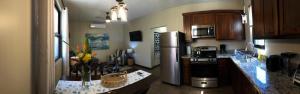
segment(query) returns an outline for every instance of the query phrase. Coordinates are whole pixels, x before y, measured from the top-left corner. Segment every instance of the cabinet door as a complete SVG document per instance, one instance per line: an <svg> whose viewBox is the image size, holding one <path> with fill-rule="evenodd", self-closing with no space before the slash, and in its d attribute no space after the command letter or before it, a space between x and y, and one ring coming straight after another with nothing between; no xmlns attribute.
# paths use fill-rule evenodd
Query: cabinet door
<svg viewBox="0 0 300 94"><path fill-rule="evenodd" d="M219 40L233 39L233 36L230 36L229 31L230 33L231 24L230 24L232 19L231 14L225 13L217 13L216 16L216 25L215 29L216 33L216 39Z"/></svg>
<svg viewBox="0 0 300 94"><path fill-rule="evenodd" d="M280 8L279 6L280 14L280 25L281 29L280 31L280 35L289 35L293 36L296 35L300 35L300 11L299 13L300 5L300 0L279 0Z"/></svg>
<svg viewBox="0 0 300 94"><path fill-rule="evenodd" d="M232 16L233 17L231 29L233 29L229 32L232 38L233 35L233 40L243 40L245 39L245 35L244 24L242 23L242 19L241 12L239 13L233 13Z"/></svg>
<svg viewBox="0 0 300 94"><path fill-rule="evenodd" d="M230 83L230 68L231 70L230 63L230 59L228 58L218 58L217 62L218 62L219 75L218 79L219 77L219 81L220 85L229 85Z"/></svg>
<svg viewBox="0 0 300 94"><path fill-rule="evenodd" d="M265 0L252 0L252 5L253 21L253 37L256 38L264 38L264 21L263 6L263 1Z"/></svg>
<svg viewBox="0 0 300 94"><path fill-rule="evenodd" d="M183 20L184 24L183 22L184 28L184 30L186 37L185 37L187 42L191 42L192 41L191 30L191 23L192 19L191 21L191 15L183 15Z"/></svg>
<svg viewBox="0 0 300 94"><path fill-rule="evenodd" d="M235 64L234 65L232 61L231 66L230 74L231 78L232 86L234 93L235 94L243 94L241 90L242 89L241 85L242 86L240 77L241 75L240 76L240 71L239 70Z"/></svg>
<svg viewBox="0 0 300 94"><path fill-rule="evenodd" d="M241 40L245 39L244 30L244 24L243 26L242 21L241 14L239 13L216 13L216 39L219 40Z"/></svg>
<svg viewBox="0 0 300 94"><path fill-rule="evenodd" d="M192 25L215 25L215 17L214 13L199 13L197 14L193 14L192 17Z"/></svg>
<svg viewBox="0 0 300 94"><path fill-rule="evenodd" d="M190 67L190 58L185 58L181 59L183 60L183 83L187 85L190 85L191 83Z"/></svg>
<svg viewBox="0 0 300 94"><path fill-rule="evenodd" d="M264 2L263 6L264 22L264 35L265 33L264 37L267 38L273 38L278 36L279 35L278 28L279 30L278 19L279 19L278 16L278 3L277 1L279 0L259 0Z"/></svg>

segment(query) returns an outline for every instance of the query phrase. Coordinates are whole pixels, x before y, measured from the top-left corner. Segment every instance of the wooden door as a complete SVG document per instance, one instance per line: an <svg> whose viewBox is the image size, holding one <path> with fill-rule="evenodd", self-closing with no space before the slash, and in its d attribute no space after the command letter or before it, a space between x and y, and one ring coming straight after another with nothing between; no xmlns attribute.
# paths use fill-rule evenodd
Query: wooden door
<svg viewBox="0 0 300 94"><path fill-rule="evenodd" d="M229 34L231 26L231 15L227 13L217 13L216 16L216 25L215 29L216 33L216 39L218 40L222 40L233 39L233 37Z"/></svg>
<svg viewBox="0 0 300 94"><path fill-rule="evenodd" d="M239 12L233 12L231 13L216 13L216 39L219 40L241 40L245 39L244 30L244 25L242 23L241 13Z"/></svg>
<svg viewBox="0 0 300 94"><path fill-rule="evenodd" d="M263 7L264 23L263 21L264 25L264 38L273 38L278 36L279 35L278 28L279 30L278 19L279 21L278 14L279 16L278 11L278 3L277 1L279 0L260 0L258 1L263 1Z"/></svg>
<svg viewBox="0 0 300 94"><path fill-rule="evenodd" d="M192 25L214 25L215 23L215 17L214 13L196 13L198 14L193 14L192 17Z"/></svg>
<svg viewBox="0 0 300 94"><path fill-rule="evenodd" d="M231 26L232 30L230 32L231 38L233 34L233 36L234 38L232 39L237 40L243 40L245 39L245 35L244 24L242 22L242 18L241 13L243 12L236 12L238 13L233 13L232 16L232 28Z"/></svg>
<svg viewBox="0 0 300 94"><path fill-rule="evenodd" d="M280 14L280 35L287 36L291 36L300 35L300 11L299 13L300 5L300 0L279 0L280 8L279 6Z"/></svg>
<svg viewBox="0 0 300 94"><path fill-rule="evenodd" d="M183 23L184 27L183 25L184 29L184 30L186 37L185 37L187 42L191 42L192 41L191 28L191 24L192 18L191 20L191 15L183 15Z"/></svg>
<svg viewBox="0 0 300 94"><path fill-rule="evenodd" d="M186 85L190 85L191 83L191 76L190 72L191 74L190 69L190 58L184 58L182 59L183 61L183 83Z"/></svg>
<svg viewBox="0 0 300 94"><path fill-rule="evenodd" d="M253 21L253 37L256 38L264 38L264 12L263 14L264 10L263 3L264 0L252 0L252 5Z"/></svg>
<svg viewBox="0 0 300 94"><path fill-rule="evenodd" d="M230 58L218 58L217 62L218 62L219 75L218 80L219 78L219 82L221 86L225 85L229 85L230 83L230 68L231 70L230 64L231 60L230 62Z"/></svg>

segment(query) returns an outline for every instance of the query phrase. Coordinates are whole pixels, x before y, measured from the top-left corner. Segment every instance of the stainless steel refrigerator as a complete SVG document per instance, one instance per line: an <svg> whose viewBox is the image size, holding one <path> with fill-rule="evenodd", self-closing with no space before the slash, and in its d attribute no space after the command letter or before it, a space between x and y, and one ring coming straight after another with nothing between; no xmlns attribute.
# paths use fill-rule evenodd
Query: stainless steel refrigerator
<svg viewBox="0 0 300 94"><path fill-rule="evenodd" d="M172 31L174 32L170 32L160 33L160 59L161 67L160 65L161 80L164 82L175 85L181 85L182 81L182 70L180 61L181 57L182 56L186 54L185 43L185 34L178 31Z"/></svg>

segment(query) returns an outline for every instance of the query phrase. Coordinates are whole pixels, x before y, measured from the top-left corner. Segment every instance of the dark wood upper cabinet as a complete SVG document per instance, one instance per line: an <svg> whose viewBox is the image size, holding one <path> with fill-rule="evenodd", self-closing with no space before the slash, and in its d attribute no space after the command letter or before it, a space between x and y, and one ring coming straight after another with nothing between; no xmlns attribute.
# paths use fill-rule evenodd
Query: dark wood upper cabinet
<svg viewBox="0 0 300 94"><path fill-rule="evenodd" d="M192 22L192 16L190 15L184 15L183 18L184 31L186 35L186 37L185 37L187 42L191 42L192 40L192 38L191 35L192 37L191 32L191 28L192 24L191 26Z"/></svg>
<svg viewBox="0 0 300 94"><path fill-rule="evenodd" d="M300 0L252 0L253 18L253 37L257 39L276 38L274 39L286 38L290 38L299 37L300 33L300 13L298 12L300 8L299 3L300 5Z"/></svg>
<svg viewBox="0 0 300 94"><path fill-rule="evenodd" d="M216 13L216 22L215 29L217 34L216 35L216 39L219 40L243 40L245 39L244 30L244 26L242 22L242 18L241 15L242 11L233 11L235 12L220 13Z"/></svg>
<svg viewBox="0 0 300 94"><path fill-rule="evenodd" d="M264 38L273 38L278 36L279 35L278 30L279 29L278 22L278 4L277 0L252 0L253 18L253 37L257 39Z"/></svg>
<svg viewBox="0 0 300 94"><path fill-rule="evenodd" d="M279 0L279 4L280 22L280 34L283 36L287 36L300 35L300 11L299 13L300 6L300 0Z"/></svg>
<svg viewBox="0 0 300 94"><path fill-rule="evenodd" d="M191 29L192 25L214 25L215 27L216 35L216 39L219 40L241 40L245 39L244 30L244 26L242 23L242 19L241 15L242 11L240 10L212 10L210 11L204 11L196 12L184 13L183 16L183 23L184 31L186 34L186 41L188 42L192 42L193 38L192 40Z"/></svg>
<svg viewBox="0 0 300 94"><path fill-rule="evenodd" d="M264 22L263 7L263 1L265 0L252 0L252 4L253 20L253 37L256 38L263 38L264 36Z"/></svg>
<svg viewBox="0 0 300 94"><path fill-rule="evenodd" d="M198 13L200 14L196 14L192 15L192 20L193 18L192 22L192 25L214 25L215 23L215 14L213 13Z"/></svg>

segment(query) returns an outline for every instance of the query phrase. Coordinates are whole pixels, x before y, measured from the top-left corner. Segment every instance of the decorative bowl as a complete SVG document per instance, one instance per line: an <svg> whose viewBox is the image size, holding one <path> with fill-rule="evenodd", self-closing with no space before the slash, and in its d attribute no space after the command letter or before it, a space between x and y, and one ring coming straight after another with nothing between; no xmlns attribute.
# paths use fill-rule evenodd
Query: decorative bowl
<svg viewBox="0 0 300 94"><path fill-rule="evenodd" d="M102 76L101 77L101 85L107 88L112 88L119 87L125 84L126 83L128 78L127 77L127 71L125 71L121 73L113 73Z"/></svg>

